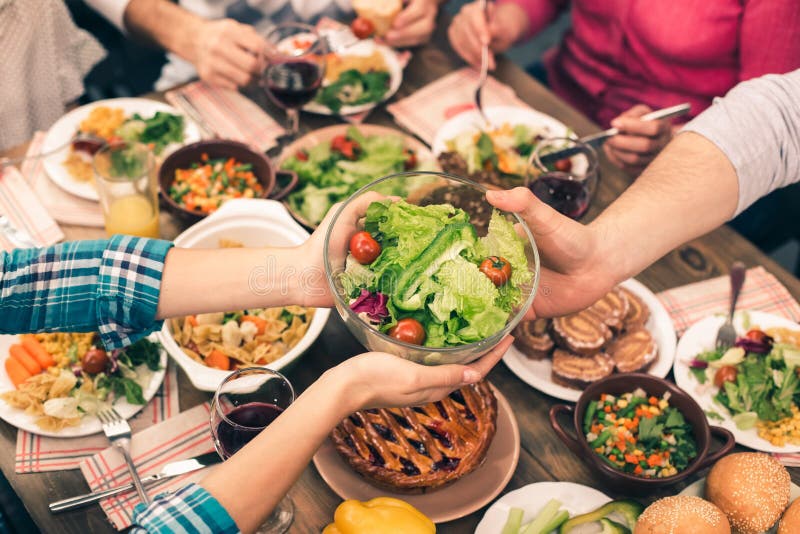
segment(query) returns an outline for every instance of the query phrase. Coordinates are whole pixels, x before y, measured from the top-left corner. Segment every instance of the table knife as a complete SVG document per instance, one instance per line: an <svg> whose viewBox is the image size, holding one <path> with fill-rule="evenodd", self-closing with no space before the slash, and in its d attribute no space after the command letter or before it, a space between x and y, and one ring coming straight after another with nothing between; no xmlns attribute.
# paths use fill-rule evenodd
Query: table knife
<svg viewBox="0 0 800 534"><path fill-rule="evenodd" d="M172 462L165 465L159 473L142 478L141 482L145 485L195 471L220 462L222 458L215 452L210 452L190 459ZM112 496L135 490L133 483L120 486L58 501L49 504L50 511L54 513L76 509Z"/></svg>
<svg viewBox="0 0 800 534"><path fill-rule="evenodd" d="M678 105L651 112L639 118L644 121L659 120L676 117L684 115L690 111L690 103L683 103ZM611 128L606 130L580 138L579 142L583 144L588 144L594 147L599 147L607 139L620 133L617 128ZM542 156L541 155L540 160L542 164L549 164L572 156L582 151L577 147L571 147L551 152Z"/></svg>

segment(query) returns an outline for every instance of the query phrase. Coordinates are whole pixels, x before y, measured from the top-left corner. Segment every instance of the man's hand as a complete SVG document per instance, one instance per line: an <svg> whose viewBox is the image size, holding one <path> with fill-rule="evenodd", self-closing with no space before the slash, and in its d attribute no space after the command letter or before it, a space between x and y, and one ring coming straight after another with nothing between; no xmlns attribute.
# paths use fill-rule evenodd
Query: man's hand
<svg viewBox="0 0 800 534"><path fill-rule="evenodd" d="M438 9L438 0L410 0L406 6L396 17L389 32L385 36L385 41L392 47L406 47L419 45L427 42L435 28L435 21Z"/></svg>
<svg viewBox="0 0 800 534"><path fill-rule="evenodd" d="M187 58L196 68L201 79L213 85L224 88L235 89L246 85L259 75L265 66L263 59L267 44L264 38L257 33L253 27L228 19L203 21L199 31L195 33L191 56Z"/></svg>
<svg viewBox="0 0 800 534"><path fill-rule="evenodd" d="M514 4L489 4L489 20L488 24L478 1L464 6L453 20L448 30L448 34L451 45L461 58L476 68L480 68L481 52L482 48L488 43L492 53L501 53L509 48L527 32L528 18L523 9ZM491 53L489 59L489 69L493 70L495 66L495 59Z"/></svg>
<svg viewBox="0 0 800 534"><path fill-rule="evenodd" d="M559 316L583 309L595 302L609 291L617 282L612 271L605 267L605 258L599 257L600 240L593 229L563 215L541 201L527 188L518 187L510 191L488 191L486 196L489 203L502 210L518 213L525 221L533 234L542 262L539 285L532 309L528 313L527 318Z"/></svg>
<svg viewBox="0 0 800 534"><path fill-rule="evenodd" d="M638 176L644 169L672 139L672 128L669 119L657 121L644 121L639 118L653 110L647 106L640 104L626 111L611 121L611 126L619 129L621 133L608 140L603 147L605 154L616 165L634 176Z"/></svg>

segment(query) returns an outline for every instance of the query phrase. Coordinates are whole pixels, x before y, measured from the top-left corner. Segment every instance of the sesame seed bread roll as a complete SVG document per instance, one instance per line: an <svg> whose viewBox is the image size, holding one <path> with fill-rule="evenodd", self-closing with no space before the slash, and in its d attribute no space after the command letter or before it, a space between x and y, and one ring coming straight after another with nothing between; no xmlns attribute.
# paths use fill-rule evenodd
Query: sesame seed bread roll
<svg viewBox="0 0 800 534"><path fill-rule="evenodd" d="M777 534L795 534L800 532L800 499L796 499L787 509L779 523Z"/></svg>
<svg viewBox="0 0 800 534"><path fill-rule="evenodd" d="M779 519L788 505L790 494L790 475L782 464L776 459L769 455L761 453L737 453L725 457L718 461L711 470L706 481L706 497L725 513L733 529L742 534L759 534L770 529Z"/></svg>
<svg viewBox="0 0 800 534"><path fill-rule="evenodd" d="M699 497L682 495L659 499L646 508L636 523L633 534L731 534L731 529L728 520L723 512L713 504Z"/></svg>

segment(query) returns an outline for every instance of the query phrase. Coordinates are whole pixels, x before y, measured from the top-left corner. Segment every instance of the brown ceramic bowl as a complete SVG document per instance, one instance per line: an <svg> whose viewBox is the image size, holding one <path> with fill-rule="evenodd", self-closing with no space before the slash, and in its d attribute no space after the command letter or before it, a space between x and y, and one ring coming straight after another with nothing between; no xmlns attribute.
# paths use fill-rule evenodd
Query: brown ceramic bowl
<svg viewBox="0 0 800 534"><path fill-rule="evenodd" d="M285 197L297 184L297 175L290 171L276 171L266 156L237 141L216 139L200 141L181 147L167 157L162 164L159 171L159 181L161 197L171 211L187 220L196 221L204 218L207 214L189 210L175 202L168 194L169 189L174 181L176 169L189 168L193 163L200 162L202 154L207 154L210 159L234 157L239 162L252 164L254 174L263 187L263 193L260 197L279 200ZM275 188L278 177L284 177L286 185L277 190Z"/></svg>
<svg viewBox="0 0 800 534"><path fill-rule="evenodd" d="M705 414L700 406L685 392L673 383L649 374L633 373L614 375L594 383L584 390L574 407L563 404L553 405L550 410L550 422L557 435L568 448L594 471L606 485L620 492L638 493L656 490L674 484L694 473L710 466L731 451L735 444L734 436L726 429L709 425ZM601 394L605 393L615 395L631 392L641 387L648 395L660 397L666 392L670 392L670 405L678 409L692 428L697 446L697 456L684 470L670 477L655 479L649 479L622 472L605 463L601 458L590 446L583 433L583 425L584 415L588 405L593 400L598 400ZM567 431L557 418L563 413L572 414L571 431ZM724 442L723 446L715 452L710 452L712 434Z"/></svg>

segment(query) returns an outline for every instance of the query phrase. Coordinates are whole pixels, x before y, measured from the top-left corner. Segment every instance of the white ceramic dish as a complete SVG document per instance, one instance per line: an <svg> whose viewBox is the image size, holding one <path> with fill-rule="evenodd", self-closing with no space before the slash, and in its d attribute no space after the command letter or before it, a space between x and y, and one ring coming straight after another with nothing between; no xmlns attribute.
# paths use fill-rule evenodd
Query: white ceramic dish
<svg viewBox="0 0 800 534"><path fill-rule="evenodd" d="M722 421L709 418L709 423L723 427L732 432L737 443L764 452L800 452L800 445L775 446L758 436L756 429L741 430L736 425L726 408L712 400L718 389L711 384L700 385L690 371L688 363L699 353L713 348L719 327L724 323L724 317L719 315L705 318L688 328L678 343L674 365L674 375L677 385L686 391L705 410L714 411L722 417ZM743 335L749 328L758 327L762 328L783 327L800 331L800 325L782 317L758 311L736 312L734 319L734 325L738 335ZM746 316L749 318L749 326L745 327Z"/></svg>
<svg viewBox="0 0 800 534"><path fill-rule="evenodd" d="M64 161L69 153L69 142L77 131L80 123L88 116L91 110L99 106L105 106L122 109L127 116L137 113L148 119L158 111L179 115L183 115L180 111L173 107L161 102L145 98L117 98L94 102L80 107L71 111L60 118L48 131L42 146L43 154L64 147L43 159L43 165L50 179L57 185L69 193L88 200L98 201L99 197L93 181L84 182L74 179L63 165ZM184 141L180 144L187 144L201 140L200 133L196 125L184 116ZM168 146L160 156L166 155L172 146ZM177 148L177 143L173 148Z"/></svg>
<svg viewBox="0 0 800 534"><path fill-rule="evenodd" d="M220 239L228 239L238 241L249 247L270 246L293 246L304 242L310 234L295 222L280 202L262 199L238 199L225 202L219 210L188 229L175 239L175 246L194 248L218 248ZM181 350L169 330L169 325L166 321L160 335L160 340L169 354L184 370L195 387L205 391L214 391L229 372L211 368L194 361ZM282 357L266 366L272 369L279 370L297 359L319 336L330 314L330 310L321 308L316 310L305 336Z"/></svg>
<svg viewBox="0 0 800 534"><path fill-rule="evenodd" d="M37 435L53 437L81 437L91 435L102 431L101 423L95 415L86 415L77 426L67 427L57 431L45 431L35 423L35 417L20 409L14 408L0 399L0 418L15 427ZM129 419L138 413L153 397L163 381L166 370L167 358L165 351L161 349L161 370L154 372L147 387L143 389L144 405L130 404L123 398L115 402L113 406L123 418ZM5 360L9 357L9 348L14 344L19 342L19 337L15 335L0 335L0 368L4 369ZM9 391L15 388L4 370L0 372L0 391ZM150 336L151 341L157 341L156 334Z"/></svg>
<svg viewBox="0 0 800 534"><path fill-rule="evenodd" d="M360 41L347 49L346 55L355 55L370 56L375 49L382 54L390 75L389 86L381 101L356 105L342 106L339 112L335 113L329 108L313 100L303 107L304 111L325 115L339 115L343 116L361 113L369 110L392 97L398 90L402 82L403 76L403 68L399 61L397 52L387 46L377 43L371 39Z"/></svg>
<svg viewBox="0 0 800 534"><path fill-rule="evenodd" d="M486 512L475 530L475 534L499 534L507 521L509 510L513 507L524 509L523 524L531 521L552 498L562 502L562 508L568 511L571 516L589 512L612 500L608 496L593 488L570 482L540 482L528 485L506 494L494 503Z"/></svg>
<svg viewBox="0 0 800 534"><path fill-rule="evenodd" d="M633 293L641 299L650 310L650 316L645 326L653 336L658 346L658 357L648 370L648 373L663 378L668 374L672 367L675 356L676 344L676 337L673 325L668 313L654 293L641 283L634 279L629 279L620 285ZM503 359L508 368L522 380L542 392L565 401L576 402L582 391L559 385L552 381L551 376L552 366L550 358L539 360L532 360L513 344Z"/></svg>

